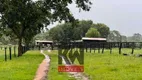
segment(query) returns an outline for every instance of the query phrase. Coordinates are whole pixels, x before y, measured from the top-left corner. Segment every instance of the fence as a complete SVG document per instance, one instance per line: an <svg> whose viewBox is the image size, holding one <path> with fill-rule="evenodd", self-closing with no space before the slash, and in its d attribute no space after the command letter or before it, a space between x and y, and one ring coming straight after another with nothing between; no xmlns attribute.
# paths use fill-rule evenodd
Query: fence
<svg viewBox="0 0 142 80"><path fill-rule="evenodd" d="M3 47L0 47L1 48L1 52L0 57L1 59L4 53L4 60L6 61L9 60L7 59L12 60L12 57L17 57L18 55L17 56L18 52L18 46L7 46ZM22 46L22 54L24 54L27 50L28 52L29 48L25 46Z"/></svg>
<svg viewBox="0 0 142 80"><path fill-rule="evenodd" d="M71 45L65 48L75 47L79 47L79 45L83 45L82 46L85 50L87 53L89 48L89 50L90 54L93 49L95 53L96 50L98 50L98 53L104 53L105 48L106 49L109 49L111 54L112 52L112 48L118 48L119 52L120 55L122 52L122 48L128 48L132 49L131 54L133 54L135 49L136 48L140 48L141 50L142 46L142 42L86 42L88 43L84 42L72 42L68 43L53 43L57 45L50 46L53 47L50 49L57 49L61 47L61 45L66 45L64 44ZM9 46L5 47L0 47L2 48L0 49L5 51L1 53L4 53L4 60L7 61L8 57L8 53L9 55L9 57L10 61L12 59L12 55L14 55L14 57L17 57L18 51L18 47L16 46ZM26 51L31 50L40 50L40 49L44 47L42 46L38 46L38 45L36 46L22 46L22 53L23 55Z"/></svg>
<svg viewBox="0 0 142 80"><path fill-rule="evenodd" d="M55 47L60 47L62 45L69 45L71 46L70 47L78 45L83 45L83 47L86 51L87 53L89 48L90 53L93 49L94 51L95 53L95 50L98 50L98 53L104 53L104 49L109 49L111 54L112 52L112 48L118 48L119 52L120 55L122 52L122 48L127 48L132 49L131 54L133 54L135 49L136 48L140 48L141 50L142 46L142 42L72 42L68 43L54 43L59 45L55 45L54 44L53 49L55 49ZM67 47L65 48L69 48L68 47L70 46Z"/></svg>

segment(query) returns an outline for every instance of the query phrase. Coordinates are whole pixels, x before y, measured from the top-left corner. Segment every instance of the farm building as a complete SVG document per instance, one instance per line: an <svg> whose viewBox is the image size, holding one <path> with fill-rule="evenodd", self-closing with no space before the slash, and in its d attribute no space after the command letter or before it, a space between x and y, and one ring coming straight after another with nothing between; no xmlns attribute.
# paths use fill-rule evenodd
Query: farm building
<svg viewBox="0 0 142 80"><path fill-rule="evenodd" d="M83 37L82 40L84 42L107 42L106 38L91 38Z"/></svg>
<svg viewBox="0 0 142 80"><path fill-rule="evenodd" d="M36 40L35 43L35 45L43 46L44 48L44 46L47 47L51 47L52 51L53 49L53 41L40 40Z"/></svg>

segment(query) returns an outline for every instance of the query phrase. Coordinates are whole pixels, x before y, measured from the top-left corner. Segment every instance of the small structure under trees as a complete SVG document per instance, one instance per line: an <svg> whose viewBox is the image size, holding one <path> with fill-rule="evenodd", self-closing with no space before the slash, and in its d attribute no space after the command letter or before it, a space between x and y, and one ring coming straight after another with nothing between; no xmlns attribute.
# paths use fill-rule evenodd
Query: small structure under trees
<svg viewBox="0 0 142 80"><path fill-rule="evenodd" d="M43 40L45 41L41 40L37 40L36 39L35 44L40 46L44 46L51 47L53 51L53 42L54 41L49 41ZM50 46L48 46L48 45L49 45Z"/></svg>

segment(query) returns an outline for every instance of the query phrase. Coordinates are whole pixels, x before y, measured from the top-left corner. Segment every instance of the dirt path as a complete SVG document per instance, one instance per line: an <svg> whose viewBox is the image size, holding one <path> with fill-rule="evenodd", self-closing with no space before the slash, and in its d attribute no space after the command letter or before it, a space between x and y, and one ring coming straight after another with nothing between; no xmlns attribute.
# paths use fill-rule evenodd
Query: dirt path
<svg viewBox="0 0 142 80"><path fill-rule="evenodd" d="M49 56L43 53L45 52L42 50L39 52L45 56L45 58L39 66L37 70L36 75L34 79L35 80L47 80L47 74L49 70L50 60Z"/></svg>
<svg viewBox="0 0 142 80"><path fill-rule="evenodd" d="M43 53L45 52L42 50L39 52L45 56L45 58L39 66L37 70L36 75L34 79L35 80L47 80L47 74L49 70L50 60L49 56ZM77 80L89 80L89 77L84 74L80 72L67 72L69 73L71 77L73 77ZM67 67L68 65L68 63L67 65L64 59L65 58L62 58L63 62L63 65L64 63ZM49 50L48 52L50 52Z"/></svg>
<svg viewBox="0 0 142 80"><path fill-rule="evenodd" d="M73 77L77 80L90 80L88 76L87 76L81 72L67 72L69 73L71 77ZM70 64L66 64L66 62L62 56L63 64L65 64L65 66L68 66Z"/></svg>

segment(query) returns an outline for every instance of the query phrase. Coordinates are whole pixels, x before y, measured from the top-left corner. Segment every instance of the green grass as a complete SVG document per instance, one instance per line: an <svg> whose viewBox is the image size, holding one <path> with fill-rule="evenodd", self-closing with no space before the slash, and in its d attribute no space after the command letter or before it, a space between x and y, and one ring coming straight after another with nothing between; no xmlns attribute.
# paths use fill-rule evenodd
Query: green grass
<svg viewBox="0 0 142 80"><path fill-rule="evenodd" d="M109 50L106 50L105 48L104 54L100 53L99 54L97 50L95 54L93 50L90 54L88 50L87 54L85 51L84 65L85 69L84 73L91 79L89 80L142 80L142 59L141 57L131 56L124 56L119 54L118 48L116 48L112 50L112 54L110 54ZM67 75L67 73L58 73L57 68L58 63L57 58L58 60L57 53L59 52L55 51L53 51L50 53L47 54L51 57L51 65L48 77L49 77L49 80L67 80L69 79ZM122 53L127 53L131 52L131 49L122 49ZM142 52L142 50L138 49L136 49L134 55ZM55 76L56 74L56 78Z"/></svg>
<svg viewBox="0 0 142 80"><path fill-rule="evenodd" d="M58 60L57 51L53 50L55 51L50 52L50 53L46 51L44 52L49 55L51 60L50 64L50 68L48 74L48 80L76 80L74 78L70 77L69 77L68 73L58 72Z"/></svg>
<svg viewBox="0 0 142 80"><path fill-rule="evenodd" d="M43 55L38 52L40 51L30 51L26 52L23 56L14 58L11 60L6 61L8 62L2 61L0 63L0 80L33 80L34 77L37 69L39 65L42 61L44 58L44 56Z"/></svg>
<svg viewBox="0 0 142 80"><path fill-rule="evenodd" d="M126 56L120 55L119 56L118 51L117 49L113 49L113 53L111 54L110 55L109 50L105 50L105 53L104 54L98 53L85 53L85 58L84 62L85 61L84 65L85 67L85 72L83 73L85 73L89 76L91 80L142 80L142 58L134 56ZM131 49L123 49L123 51L124 53L131 52ZM136 50L135 49L135 54L142 52L142 50L138 50L140 49Z"/></svg>
<svg viewBox="0 0 142 80"><path fill-rule="evenodd" d="M5 54L4 50L0 50L0 62L4 61L5 59Z"/></svg>
<svg viewBox="0 0 142 80"><path fill-rule="evenodd" d="M142 59L141 57L131 56L124 56L119 54L118 48L116 48L112 50L112 54L111 54L108 52L110 51L105 49L104 54L96 52L95 54L93 50L90 54L88 50L87 54L85 51L84 65L85 69L84 73L91 79L89 80L142 80ZM20 57L13 57L12 60L8 60L7 62L4 61L4 57L2 57L1 56L3 56L4 52L3 50L0 50L0 75L0 80L33 80L34 77L37 69L39 65L44 58L44 56L37 51L29 51L22 56ZM68 73L62 73L58 72L58 54L57 50L53 50L55 51L49 52L45 51L45 53L49 55L51 59L49 72L48 73L48 80L75 80L74 78L70 77L69 77ZM129 53L130 55L131 49L122 49L122 53ZM137 48L134 52L134 55L142 53L142 50L138 49Z"/></svg>
<svg viewBox="0 0 142 80"><path fill-rule="evenodd" d="M131 48L122 48L122 53L124 53L131 54L132 50ZM134 50L134 54L142 54L142 49L137 48L135 49Z"/></svg>

